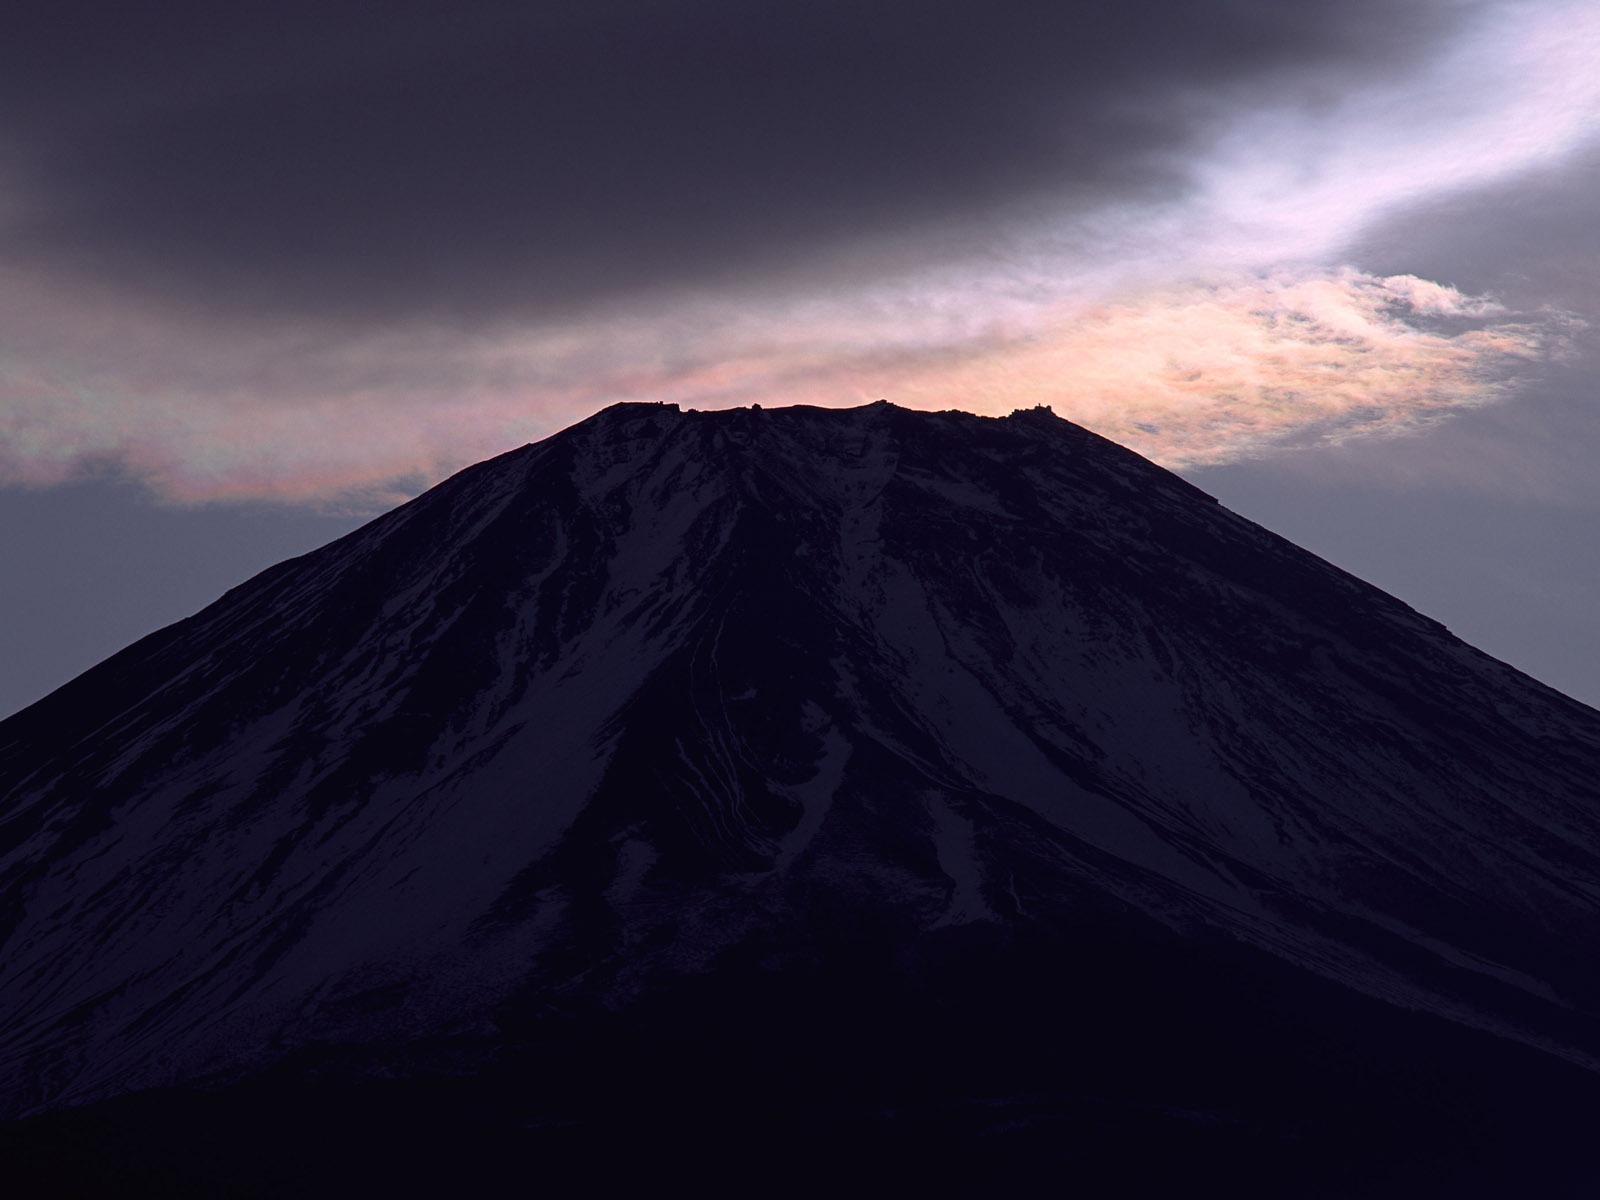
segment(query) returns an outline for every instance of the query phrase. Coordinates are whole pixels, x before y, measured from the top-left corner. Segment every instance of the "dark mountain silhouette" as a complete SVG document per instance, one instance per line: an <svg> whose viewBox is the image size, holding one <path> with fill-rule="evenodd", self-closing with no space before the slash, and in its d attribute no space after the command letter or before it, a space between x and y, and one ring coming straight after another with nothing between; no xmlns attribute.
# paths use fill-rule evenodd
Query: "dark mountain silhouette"
<svg viewBox="0 0 1600 1200"><path fill-rule="evenodd" d="M1259 1196L1592 1195L1600 1176L1585 1142L1600 1109L1600 715L1465 645L1405 605L1236 516L1172 474L1041 409L991 419L876 406L685 412L620 404L556 436L477 466L321 551L281 564L0 724L0 1097L0 1166L57 1194L333 1195L371 1187L436 1195L518 1171L545 1185L655 1178L748 1194L936 1190L1142 1196L1180 1185Z"/></svg>

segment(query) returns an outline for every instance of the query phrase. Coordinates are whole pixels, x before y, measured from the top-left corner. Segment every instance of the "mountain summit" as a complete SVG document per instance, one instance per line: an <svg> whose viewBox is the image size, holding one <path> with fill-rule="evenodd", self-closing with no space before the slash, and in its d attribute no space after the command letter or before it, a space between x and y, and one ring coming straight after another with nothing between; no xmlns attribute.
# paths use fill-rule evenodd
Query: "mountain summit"
<svg viewBox="0 0 1600 1200"><path fill-rule="evenodd" d="M466 471L328 547L268 570L198 614L132 646L0 726L0 1101L13 1116L198 1086L218 1097L387 1078L394 1088L517 1096L519 1130L664 1126L685 1111L857 1147L995 1146L1004 1160L1095 1162L1160 1144L1172 1164L1254 1161L1277 1182L1323 1153L1332 1176L1396 1161L1395 1139L1442 1146L1456 1130L1504 1126L1491 1097L1518 1087L1587 1113L1600 1060L1600 716L1460 642L1434 621L1243 519L1168 472L1042 409L996 419L878 405L699 412L630 403Z"/></svg>

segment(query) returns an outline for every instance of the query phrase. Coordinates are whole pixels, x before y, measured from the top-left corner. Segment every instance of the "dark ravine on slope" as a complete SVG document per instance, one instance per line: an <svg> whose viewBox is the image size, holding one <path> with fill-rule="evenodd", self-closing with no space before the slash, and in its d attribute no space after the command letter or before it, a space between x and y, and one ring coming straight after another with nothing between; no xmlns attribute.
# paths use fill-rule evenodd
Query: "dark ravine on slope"
<svg viewBox="0 0 1600 1200"><path fill-rule="evenodd" d="M877 406L703 413L620 404L556 436L472 468L344 539L264 573L200 613L131 647L0 726L0 1107L0 1166L45 1194L340 1194L370 1186L433 1195L512 1166L546 1182L648 1171L741 1191L879 1191L913 1183L1129 1196L1197 1180L1260 1196L1594 1195L1587 1134L1600 1114L1600 716L1457 641L1437 624L1226 510L1170 473L1043 410L996 419Z"/></svg>

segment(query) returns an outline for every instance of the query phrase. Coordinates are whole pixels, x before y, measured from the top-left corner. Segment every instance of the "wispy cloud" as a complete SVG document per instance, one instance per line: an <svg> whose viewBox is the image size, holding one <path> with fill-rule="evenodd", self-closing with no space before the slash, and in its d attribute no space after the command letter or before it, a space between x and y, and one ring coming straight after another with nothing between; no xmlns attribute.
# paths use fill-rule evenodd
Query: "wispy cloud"
<svg viewBox="0 0 1600 1200"><path fill-rule="evenodd" d="M1565 328L1552 314L1520 319L1484 299L1410 276L1376 277L1348 269L1318 274L1281 274L1178 288L1064 317L1053 330L1001 347L936 378L920 380L912 395L966 396L963 406L996 412L1034 399L1167 465L1179 467L1235 461L1285 446L1412 432L1457 410L1499 400L1513 387L1520 368L1551 351Z"/></svg>
<svg viewBox="0 0 1600 1200"><path fill-rule="evenodd" d="M891 310L815 305L762 312L690 305L673 320L616 318L601 325L502 331L463 338L447 330L325 341L309 334L243 335L207 330L211 358L187 351L177 330L111 330L107 361L57 356L55 375L12 371L0 379L0 473L11 482L55 483L94 461L114 461L177 500L262 497L293 501L383 500L477 458L540 436L609 402L644 399L711 408L759 402L852 405L884 396L917 408L961 408L995 415L1038 402L1172 466L1230 461L1284 445L1404 432L1506 394L1520 365L1547 352L1564 331L1554 318L1509 314L1488 300L1410 276L1379 278L1348 269L1252 276L1152 290L1100 304L1070 303L982 320L935 296Z"/></svg>

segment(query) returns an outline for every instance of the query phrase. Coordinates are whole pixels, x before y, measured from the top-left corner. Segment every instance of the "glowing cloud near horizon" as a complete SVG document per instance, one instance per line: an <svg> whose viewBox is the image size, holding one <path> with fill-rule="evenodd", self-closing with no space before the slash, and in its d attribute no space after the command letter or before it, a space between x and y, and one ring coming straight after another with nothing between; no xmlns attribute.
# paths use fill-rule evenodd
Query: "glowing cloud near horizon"
<svg viewBox="0 0 1600 1200"><path fill-rule="evenodd" d="M1404 432L1505 394L1515 366L1546 352L1561 330L1550 321L1518 320L1485 300L1409 276L1380 278L1345 269L1317 274L1249 276L1147 292L1114 303L1056 308L1020 328L999 322L957 338L948 327L892 342L871 323L730 318L687 346L655 325L617 326L598 349L595 337L557 332L480 340L467 347L423 338L378 339L363 345L265 344L233 351L255 385L232 396L203 391L51 388L41 377L0 378L0 473L10 482L58 483L89 461L115 461L177 501L264 498L295 502L387 503L457 466L536 438L615 400L654 400L712 408L759 402L849 406L886 396L911 408L960 408L994 416L1040 402L1171 467L1226 462L1292 444ZM305 387L319 379L343 385L322 395ZM285 376L272 371L287 355L298 367Z"/></svg>
<svg viewBox="0 0 1600 1200"><path fill-rule="evenodd" d="M1085 312L1047 334L1025 340L917 388L968 396L966 407L995 412L1035 400L1170 467L1233 462L1285 446L1412 432L1457 410L1490 402L1506 394L1517 367L1547 352L1560 331L1552 322L1515 321L1489 302L1410 276L1378 278L1348 269L1323 275L1249 278L1179 289Z"/></svg>

